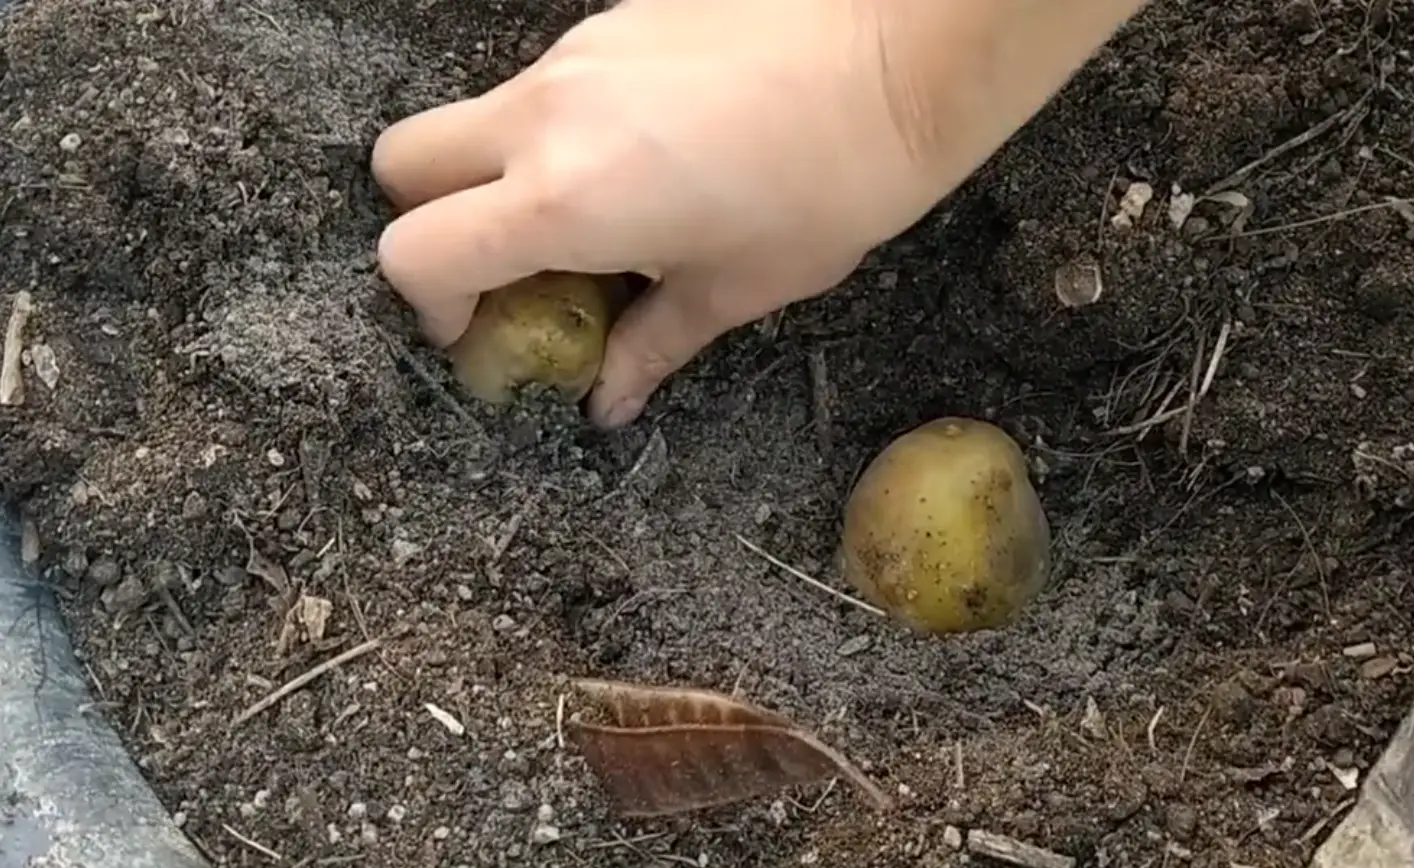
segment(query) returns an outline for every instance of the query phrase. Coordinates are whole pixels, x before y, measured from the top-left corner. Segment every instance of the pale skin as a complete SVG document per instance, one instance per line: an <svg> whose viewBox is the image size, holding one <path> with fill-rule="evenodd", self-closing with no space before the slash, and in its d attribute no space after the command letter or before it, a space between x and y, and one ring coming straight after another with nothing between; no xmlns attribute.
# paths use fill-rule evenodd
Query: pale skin
<svg viewBox="0 0 1414 868"><path fill-rule="evenodd" d="M386 129L374 148L372 172L400 214L381 235L378 253L383 276L417 312L428 341L445 348L465 329L480 294L539 271L638 272L657 281L615 324L587 410L594 424L611 429L633 422L661 383L724 332L840 284L869 250L901 233L956 187L1041 108L1145 0L624 0L573 27L530 68L477 98L430 109Z"/></svg>

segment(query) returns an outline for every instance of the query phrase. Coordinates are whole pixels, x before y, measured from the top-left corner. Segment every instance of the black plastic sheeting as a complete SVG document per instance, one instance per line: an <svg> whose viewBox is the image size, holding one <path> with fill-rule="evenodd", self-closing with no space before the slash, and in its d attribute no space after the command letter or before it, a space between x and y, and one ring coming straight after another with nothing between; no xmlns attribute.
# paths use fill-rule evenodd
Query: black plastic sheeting
<svg viewBox="0 0 1414 868"><path fill-rule="evenodd" d="M127 753L117 735L90 706L92 701L84 671L77 659L49 586L21 562L18 523L12 514L0 513L0 868L210 868L172 820Z"/></svg>

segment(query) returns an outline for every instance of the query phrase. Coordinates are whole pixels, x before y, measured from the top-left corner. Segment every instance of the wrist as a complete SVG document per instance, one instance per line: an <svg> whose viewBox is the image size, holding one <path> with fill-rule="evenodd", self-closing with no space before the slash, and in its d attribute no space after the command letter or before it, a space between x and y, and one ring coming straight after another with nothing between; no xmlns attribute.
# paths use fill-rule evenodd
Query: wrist
<svg viewBox="0 0 1414 868"><path fill-rule="evenodd" d="M859 0L877 23L885 89L890 115L911 157L937 182L939 198L951 191L1042 108L1103 43L1146 4L1146 0Z"/></svg>

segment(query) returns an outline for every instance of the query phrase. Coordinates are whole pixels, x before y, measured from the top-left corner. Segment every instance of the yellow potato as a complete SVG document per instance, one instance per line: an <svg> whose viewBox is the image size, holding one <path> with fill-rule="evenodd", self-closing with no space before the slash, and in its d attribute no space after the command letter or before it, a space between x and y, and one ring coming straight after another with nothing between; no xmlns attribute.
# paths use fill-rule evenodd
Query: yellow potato
<svg viewBox="0 0 1414 868"><path fill-rule="evenodd" d="M999 628L1011 624L1045 584L1050 565L1048 520L1028 476L1027 464L1018 445L1002 429L977 419L940 418L909 431L889 444L864 471L846 502L841 552L845 577L867 600L918 632L940 634Z"/></svg>
<svg viewBox="0 0 1414 868"><path fill-rule="evenodd" d="M580 401L593 386L601 365L609 331L627 287L619 276L553 272L543 272L482 295L468 328L449 349L454 376L478 399L497 404L509 403L520 386L536 383L555 388L569 401Z"/></svg>

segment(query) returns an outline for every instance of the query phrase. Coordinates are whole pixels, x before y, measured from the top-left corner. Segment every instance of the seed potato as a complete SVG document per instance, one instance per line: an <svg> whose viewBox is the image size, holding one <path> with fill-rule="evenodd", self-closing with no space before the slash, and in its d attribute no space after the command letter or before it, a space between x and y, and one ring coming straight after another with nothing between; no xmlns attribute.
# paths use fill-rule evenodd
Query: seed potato
<svg viewBox="0 0 1414 868"><path fill-rule="evenodd" d="M454 375L475 398L495 404L509 403L519 388L533 383L555 388L566 400L579 402L593 386L602 362L608 334L627 290L620 276L545 271L481 295L469 327L448 350Z"/></svg>
<svg viewBox="0 0 1414 868"><path fill-rule="evenodd" d="M1050 565L1048 520L1028 475L1027 463L1017 443L998 427L976 419L950 417L933 420L896 438L867 466L846 502L841 553L845 577L866 599L919 633L944 634L998 628L1011 624L1044 587Z"/></svg>

